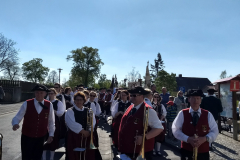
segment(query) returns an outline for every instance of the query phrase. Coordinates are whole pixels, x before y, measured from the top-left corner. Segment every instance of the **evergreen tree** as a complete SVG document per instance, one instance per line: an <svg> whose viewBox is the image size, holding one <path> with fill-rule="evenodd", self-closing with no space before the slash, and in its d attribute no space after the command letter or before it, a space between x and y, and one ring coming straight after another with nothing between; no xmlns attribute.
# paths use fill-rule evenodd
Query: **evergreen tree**
<svg viewBox="0 0 240 160"><path fill-rule="evenodd" d="M153 80L155 80L158 76L158 72L163 70L165 66L164 65L164 61L163 63L162 57L160 53L158 53L157 57L158 58L154 60L154 64L155 65L151 64L151 71L150 69L151 73L150 75L152 76Z"/></svg>

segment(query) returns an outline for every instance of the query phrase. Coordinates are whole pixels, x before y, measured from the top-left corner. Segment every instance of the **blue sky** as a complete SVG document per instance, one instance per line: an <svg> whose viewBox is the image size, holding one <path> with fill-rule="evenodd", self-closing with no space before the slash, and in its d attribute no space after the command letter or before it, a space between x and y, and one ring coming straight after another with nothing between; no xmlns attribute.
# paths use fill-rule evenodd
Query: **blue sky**
<svg viewBox="0 0 240 160"><path fill-rule="evenodd" d="M4 36L17 42L16 48L20 49L19 55L21 64L34 58L43 58L43 65L55 70L59 67L63 69L61 77L68 79L70 71L72 66L72 62L67 62L66 58L72 50L86 46L98 48L100 56L105 65L102 67L101 72L111 78L113 74L117 74L118 80L123 80L134 66L144 77L148 60L151 64L156 57L158 52L161 53L165 66L166 71L181 74L185 77L206 77L213 81L219 79L220 71L227 70L228 75L236 75L240 73L238 69L240 57L240 0L201 0L197 1L185 0L103 0L90 0L86 1L74 0L0 0L0 31Z"/></svg>

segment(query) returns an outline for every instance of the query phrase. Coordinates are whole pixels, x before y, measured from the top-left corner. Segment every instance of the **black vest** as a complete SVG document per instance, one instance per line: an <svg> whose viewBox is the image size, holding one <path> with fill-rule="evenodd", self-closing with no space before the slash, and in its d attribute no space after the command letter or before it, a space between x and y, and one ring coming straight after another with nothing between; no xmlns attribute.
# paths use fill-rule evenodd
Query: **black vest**
<svg viewBox="0 0 240 160"><path fill-rule="evenodd" d="M132 104L130 102L126 103L124 103L121 101L120 103L119 101L118 108L118 113L120 111L125 112L125 110Z"/></svg>
<svg viewBox="0 0 240 160"><path fill-rule="evenodd" d="M91 102L87 102L89 103L82 105L85 107L90 108L91 106Z"/></svg>
<svg viewBox="0 0 240 160"><path fill-rule="evenodd" d="M69 100L67 101L71 102L71 96L64 95L65 100Z"/></svg>
<svg viewBox="0 0 240 160"><path fill-rule="evenodd" d="M62 103L62 95L61 94L57 96L55 97L60 100Z"/></svg>
<svg viewBox="0 0 240 160"><path fill-rule="evenodd" d="M53 106L53 108L56 112L58 109L58 100L54 100L56 101L52 102Z"/></svg>
<svg viewBox="0 0 240 160"><path fill-rule="evenodd" d="M83 126L81 127L84 128L86 130L88 129L86 128L87 126L87 118L88 108L84 107L84 109L85 110L81 111L76 110L73 106L72 108L74 109L72 109L74 113L75 121Z"/></svg>

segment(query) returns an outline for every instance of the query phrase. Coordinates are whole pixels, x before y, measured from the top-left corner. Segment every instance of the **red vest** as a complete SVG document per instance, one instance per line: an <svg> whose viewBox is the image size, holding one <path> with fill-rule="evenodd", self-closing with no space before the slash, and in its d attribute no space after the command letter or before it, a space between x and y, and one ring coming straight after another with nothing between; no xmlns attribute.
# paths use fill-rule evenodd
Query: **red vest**
<svg viewBox="0 0 240 160"><path fill-rule="evenodd" d="M37 138L38 137L42 137L46 135L47 134L48 120L50 109L50 102L44 99L44 105L49 108L47 109L42 109L42 110L39 115L34 104L34 99L29 99L31 100L27 100L27 107L26 112L24 116L24 119L22 129L22 134L29 137L33 137Z"/></svg>
<svg viewBox="0 0 240 160"><path fill-rule="evenodd" d="M143 103L134 115L127 116L133 107L133 105L130 106L126 111L121 120L121 123L119 128L118 137L118 149L123 153L134 153L135 142L136 130L138 130L138 135L142 135L143 133L143 122L144 108L144 104L148 109L152 109L149 105L144 102ZM145 141L145 152L152 151L154 147L154 138L153 138ZM139 153L141 148L141 145L136 145L136 153Z"/></svg>
<svg viewBox="0 0 240 160"><path fill-rule="evenodd" d="M99 101L103 101L103 99L105 95L105 93L99 93Z"/></svg>
<svg viewBox="0 0 240 160"><path fill-rule="evenodd" d="M209 129L208 118L208 111L203 109L201 109L201 115L196 126L195 126L191 123L192 121L192 116L190 112L189 114L189 108L183 110L184 120L184 122L182 128L182 132L186 135L192 137L190 136L194 136L194 134L196 134L200 137L202 137L206 136L209 132L210 128ZM209 152L209 144L207 141L200 145L198 149L198 153L202 153ZM188 143L182 141L181 144L181 148L182 148L189 151L193 151L193 147Z"/></svg>

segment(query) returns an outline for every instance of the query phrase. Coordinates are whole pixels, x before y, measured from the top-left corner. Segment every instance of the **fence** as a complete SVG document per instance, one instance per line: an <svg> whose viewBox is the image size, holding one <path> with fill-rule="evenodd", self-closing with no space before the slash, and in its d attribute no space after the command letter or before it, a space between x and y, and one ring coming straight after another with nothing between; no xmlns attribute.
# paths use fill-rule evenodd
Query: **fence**
<svg viewBox="0 0 240 160"><path fill-rule="evenodd" d="M4 92L5 92L5 96L1 101L1 103L15 103L19 102L24 101L26 100L34 97L34 93L31 91L32 89L37 83L31 82L22 81L0 80L0 83L3 88ZM53 86L47 86L49 88Z"/></svg>

